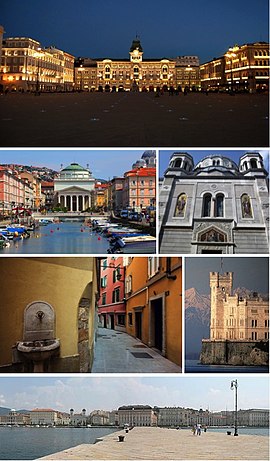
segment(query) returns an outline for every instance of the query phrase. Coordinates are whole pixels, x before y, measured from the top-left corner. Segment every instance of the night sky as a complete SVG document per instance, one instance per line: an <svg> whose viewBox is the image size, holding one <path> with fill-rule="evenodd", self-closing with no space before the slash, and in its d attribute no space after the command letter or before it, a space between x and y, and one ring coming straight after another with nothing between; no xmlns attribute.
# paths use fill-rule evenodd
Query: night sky
<svg viewBox="0 0 270 461"><path fill-rule="evenodd" d="M223 54L230 46L257 41L268 41L268 0L229 0L223 1L211 0L186 2L181 0L130 0L64 0L11 0L1 0L1 21L6 33L4 37L19 36L31 37L41 42L42 47L52 45L69 52L75 56L123 58L129 58L129 48L136 34L140 37L145 58L175 57L181 55L198 55L201 63Z"/></svg>
<svg viewBox="0 0 270 461"><path fill-rule="evenodd" d="M269 289L269 265L268 258L264 257L223 257L223 270L221 270L221 257L190 257L186 259L185 267L186 275L186 279L185 290L194 287L201 294L210 294L209 281L209 272L233 272L233 288L244 287L252 291L256 291L262 294L267 294Z"/></svg>

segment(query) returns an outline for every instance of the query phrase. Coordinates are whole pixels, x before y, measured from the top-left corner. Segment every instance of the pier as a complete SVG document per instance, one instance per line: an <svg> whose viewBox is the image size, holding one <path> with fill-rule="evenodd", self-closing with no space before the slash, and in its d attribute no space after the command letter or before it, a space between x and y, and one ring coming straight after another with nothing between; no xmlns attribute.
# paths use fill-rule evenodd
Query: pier
<svg viewBox="0 0 270 461"><path fill-rule="evenodd" d="M200 436L196 436L192 434L191 430L159 428L153 427L136 427L127 433L123 430L106 436L100 441L94 445L88 444L81 445L41 458L43 460L175 460L269 460L269 452L268 437L253 435L239 435L237 438L232 435L227 435L225 429L223 433L219 433L207 431ZM119 443L119 436L124 436L124 441Z"/></svg>

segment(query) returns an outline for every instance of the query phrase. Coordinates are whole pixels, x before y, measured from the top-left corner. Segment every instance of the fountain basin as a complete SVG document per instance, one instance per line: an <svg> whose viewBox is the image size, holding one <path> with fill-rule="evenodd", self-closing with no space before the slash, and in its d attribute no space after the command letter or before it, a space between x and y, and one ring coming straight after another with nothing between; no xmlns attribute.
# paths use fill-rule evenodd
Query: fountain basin
<svg viewBox="0 0 270 461"><path fill-rule="evenodd" d="M57 338L53 340L51 339L49 340L22 341L17 343L17 350L22 353L25 358L34 362L43 362L46 360L59 353L60 346L60 342Z"/></svg>

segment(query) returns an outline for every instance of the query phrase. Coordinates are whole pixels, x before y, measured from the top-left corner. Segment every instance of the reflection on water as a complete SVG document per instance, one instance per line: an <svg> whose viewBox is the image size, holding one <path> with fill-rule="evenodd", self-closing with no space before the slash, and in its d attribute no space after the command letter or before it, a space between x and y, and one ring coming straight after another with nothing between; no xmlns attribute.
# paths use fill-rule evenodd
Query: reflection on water
<svg viewBox="0 0 270 461"><path fill-rule="evenodd" d="M46 226L42 226L33 232L31 232L31 237L27 239L12 241L10 247L2 249L0 254L102 254L106 253L109 246L107 239L96 233L91 231L91 229L79 222L65 222L61 223L53 223Z"/></svg>

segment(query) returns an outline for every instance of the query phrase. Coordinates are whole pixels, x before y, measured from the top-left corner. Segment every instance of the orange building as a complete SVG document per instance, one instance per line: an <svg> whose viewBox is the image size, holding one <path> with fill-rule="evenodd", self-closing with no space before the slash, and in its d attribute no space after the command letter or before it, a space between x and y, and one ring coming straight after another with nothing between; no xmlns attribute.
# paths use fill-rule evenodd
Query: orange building
<svg viewBox="0 0 270 461"><path fill-rule="evenodd" d="M178 257L137 257L133 258L129 258L129 262L126 268L126 308L127 316L126 329L129 334L139 339L150 347L157 349L166 358L180 366L182 363L182 259Z"/></svg>

